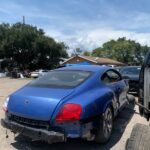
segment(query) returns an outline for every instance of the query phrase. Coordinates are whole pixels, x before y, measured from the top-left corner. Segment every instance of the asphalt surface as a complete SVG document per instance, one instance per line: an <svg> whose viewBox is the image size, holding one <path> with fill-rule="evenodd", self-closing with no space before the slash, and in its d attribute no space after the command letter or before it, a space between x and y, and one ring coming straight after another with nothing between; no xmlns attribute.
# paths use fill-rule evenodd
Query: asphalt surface
<svg viewBox="0 0 150 150"><path fill-rule="evenodd" d="M120 113L114 121L114 126L112 135L110 141L106 144L103 145L97 144L90 142L85 141L81 139L76 139L74 140L70 139L65 143L48 144L43 142L37 141L32 141L32 142L22 136L18 135L15 135L9 131L8 132L9 137L7 139L6 136L6 130L2 127L0 125L0 150L110 150L108 149L115 150L123 150L125 149L125 145L127 140L130 136L132 128L136 123L142 123L148 125L148 123L145 119L140 116L138 112L138 108L132 104L128 105L126 108L120 112ZM2 108L3 103L6 97L10 94L16 90L29 82L29 80L21 79L16 79L0 78L0 107ZM4 113L2 109L0 109L0 118L4 118Z"/></svg>

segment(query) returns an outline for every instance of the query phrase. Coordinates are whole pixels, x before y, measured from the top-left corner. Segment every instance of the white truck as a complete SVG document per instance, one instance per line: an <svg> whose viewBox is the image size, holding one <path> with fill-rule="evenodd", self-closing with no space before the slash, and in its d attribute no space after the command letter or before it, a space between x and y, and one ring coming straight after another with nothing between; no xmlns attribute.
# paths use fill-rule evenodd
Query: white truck
<svg viewBox="0 0 150 150"><path fill-rule="evenodd" d="M136 104L140 107L139 108L140 115L144 117L149 121L150 117L150 51L149 51L146 57L143 65L142 66L139 79L139 90L138 95L139 93L138 100L137 102L136 100ZM133 127L131 135L127 142L126 146L126 150L150 150L150 126L143 125L141 121L141 124L137 124Z"/></svg>

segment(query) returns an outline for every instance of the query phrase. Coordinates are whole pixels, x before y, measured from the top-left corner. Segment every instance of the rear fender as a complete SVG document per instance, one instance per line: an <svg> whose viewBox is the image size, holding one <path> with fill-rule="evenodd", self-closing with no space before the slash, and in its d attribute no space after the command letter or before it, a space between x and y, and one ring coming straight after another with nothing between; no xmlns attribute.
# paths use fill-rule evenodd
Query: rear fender
<svg viewBox="0 0 150 150"><path fill-rule="evenodd" d="M105 112L108 107L111 107L113 113L113 117L115 117L117 115L118 109L118 104L116 99L114 98L111 100L107 101L107 104L106 102L103 108L103 114Z"/></svg>

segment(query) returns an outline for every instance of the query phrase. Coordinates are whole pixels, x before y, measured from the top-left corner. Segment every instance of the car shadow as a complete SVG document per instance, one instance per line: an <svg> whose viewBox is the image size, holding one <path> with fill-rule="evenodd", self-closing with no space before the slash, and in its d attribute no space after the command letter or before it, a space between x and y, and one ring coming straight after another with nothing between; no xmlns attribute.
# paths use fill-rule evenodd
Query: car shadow
<svg viewBox="0 0 150 150"><path fill-rule="evenodd" d="M134 104L129 104L131 105L126 106L119 114L114 121L114 125L112 135L109 141L105 144L97 144L93 142L88 142L84 140L80 139L68 139L67 142L63 143L61 143L49 144L44 142L38 141L34 141L30 142L22 136L20 135L16 136L15 141L16 142L10 144L15 148L19 150L21 149L22 150L50 150L48 149L55 150L108 150L112 148L120 139L127 125L135 112L134 108Z"/></svg>

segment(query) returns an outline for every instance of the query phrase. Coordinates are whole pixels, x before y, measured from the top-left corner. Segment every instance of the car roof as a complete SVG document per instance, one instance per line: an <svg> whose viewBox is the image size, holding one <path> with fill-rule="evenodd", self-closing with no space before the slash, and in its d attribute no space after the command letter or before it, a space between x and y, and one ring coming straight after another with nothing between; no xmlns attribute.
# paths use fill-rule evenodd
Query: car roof
<svg viewBox="0 0 150 150"><path fill-rule="evenodd" d="M113 69L113 68L106 66L91 65L82 65L78 66L73 66L63 67L55 70L80 70L84 71L99 72L103 72L109 69Z"/></svg>

